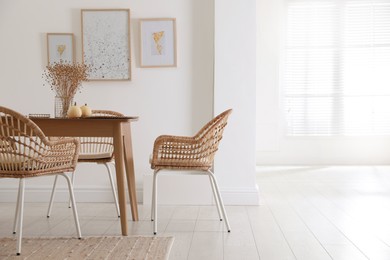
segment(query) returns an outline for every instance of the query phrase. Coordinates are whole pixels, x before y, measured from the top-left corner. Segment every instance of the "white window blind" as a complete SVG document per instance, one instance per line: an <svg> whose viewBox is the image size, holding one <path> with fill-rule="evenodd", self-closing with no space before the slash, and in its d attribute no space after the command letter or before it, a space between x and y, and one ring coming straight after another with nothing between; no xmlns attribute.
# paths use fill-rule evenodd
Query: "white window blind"
<svg viewBox="0 0 390 260"><path fill-rule="evenodd" d="M284 104L286 114L288 135L297 136L369 135L390 135L390 0L286 0L287 6L287 19L286 28L283 82Z"/></svg>

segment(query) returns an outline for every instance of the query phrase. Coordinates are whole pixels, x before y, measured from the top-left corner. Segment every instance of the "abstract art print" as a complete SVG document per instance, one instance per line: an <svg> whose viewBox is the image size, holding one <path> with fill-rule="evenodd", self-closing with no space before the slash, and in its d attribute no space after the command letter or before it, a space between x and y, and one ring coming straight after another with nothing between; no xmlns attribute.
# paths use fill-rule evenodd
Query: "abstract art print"
<svg viewBox="0 0 390 260"><path fill-rule="evenodd" d="M74 35L71 33L47 33L47 49L48 65L51 65L55 63L72 63L75 61L74 56Z"/></svg>
<svg viewBox="0 0 390 260"><path fill-rule="evenodd" d="M131 62L130 39L130 9L81 9L82 35L82 41L83 63L92 67L89 77L89 80L131 80Z"/></svg>
<svg viewBox="0 0 390 260"><path fill-rule="evenodd" d="M173 18L153 18L149 19L140 19L140 67L177 67L176 48L176 20Z"/></svg>

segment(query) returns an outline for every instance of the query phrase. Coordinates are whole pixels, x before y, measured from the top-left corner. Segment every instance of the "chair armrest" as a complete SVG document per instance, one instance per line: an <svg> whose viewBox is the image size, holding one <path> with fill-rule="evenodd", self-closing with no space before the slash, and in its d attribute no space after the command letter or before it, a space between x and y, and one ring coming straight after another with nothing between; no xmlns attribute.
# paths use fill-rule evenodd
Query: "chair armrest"
<svg viewBox="0 0 390 260"><path fill-rule="evenodd" d="M79 149L80 143L77 138L62 138L55 140L50 140L46 139L47 150L45 154L43 155L42 159L47 163L51 164L52 167L60 167L71 168L75 169L77 164L79 153Z"/></svg>
<svg viewBox="0 0 390 260"><path fill-rule="evenodd" d="M192 143L197 141L192 137L184 136L183 136L162 135L158 137L157 137L155 141L155 145L156 143L160 144L169 142L176 143Z"/></svg>
<svg viewBox="0 0 390 260"><path fill-rule="evenodd" d="M193 137L179 136L163 135L158 137L157 137L154 143L152 162L161 159L179 159L178 155L184 155L193 150L197 145L197 141Z"/></svg>

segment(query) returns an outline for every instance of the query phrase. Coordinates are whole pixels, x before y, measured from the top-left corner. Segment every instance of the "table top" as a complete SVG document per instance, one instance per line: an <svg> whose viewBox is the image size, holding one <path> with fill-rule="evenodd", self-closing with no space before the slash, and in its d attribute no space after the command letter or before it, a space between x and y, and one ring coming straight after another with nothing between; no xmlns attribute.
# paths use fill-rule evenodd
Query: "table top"
<svg viewBox="0 0 390 260"><path fill-rule="evenodd" d="M120 117L116 116L93 116L89 117L71 118L62 118L44 117L37 117L31 116L28 118L34 121L39 120L81 120L128 120L135 121L139 119L139 117L137 116L124 116Z"/></svg>
<svg viewBox="0 0 390 260"><path fill-rule="evenodd" d="M130 127L130 122L137 121L139 117L133 116L127 116L125 117L96 117L74 118L52 118L30 117L30 121L31 120L42 130L45 135L50 136L69 136L84 137L82 136L91 137L113 137L116 130L118 126L124 129Z"/></svg>

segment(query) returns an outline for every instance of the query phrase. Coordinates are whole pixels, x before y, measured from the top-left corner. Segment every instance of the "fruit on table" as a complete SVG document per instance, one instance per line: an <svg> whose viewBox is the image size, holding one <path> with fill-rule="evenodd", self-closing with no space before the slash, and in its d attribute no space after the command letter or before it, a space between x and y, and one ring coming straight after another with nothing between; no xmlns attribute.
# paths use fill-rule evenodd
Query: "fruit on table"
<svg viewBox="0 0 390 260"><path fill-rule="evenodd" d="M70 106L70 107L67 113L68 118L77 118L82 116L82 111L79 106L78 107L75 101L74 105Z"/></svg>
<svg viewBox="0 0 390 260"><path fill-rule="evenodd" d="M90 117L92 115L92 111L90 107L86 106L88 105L86 104L80 107L82 114L81 116L84 117Z"/></svg>

